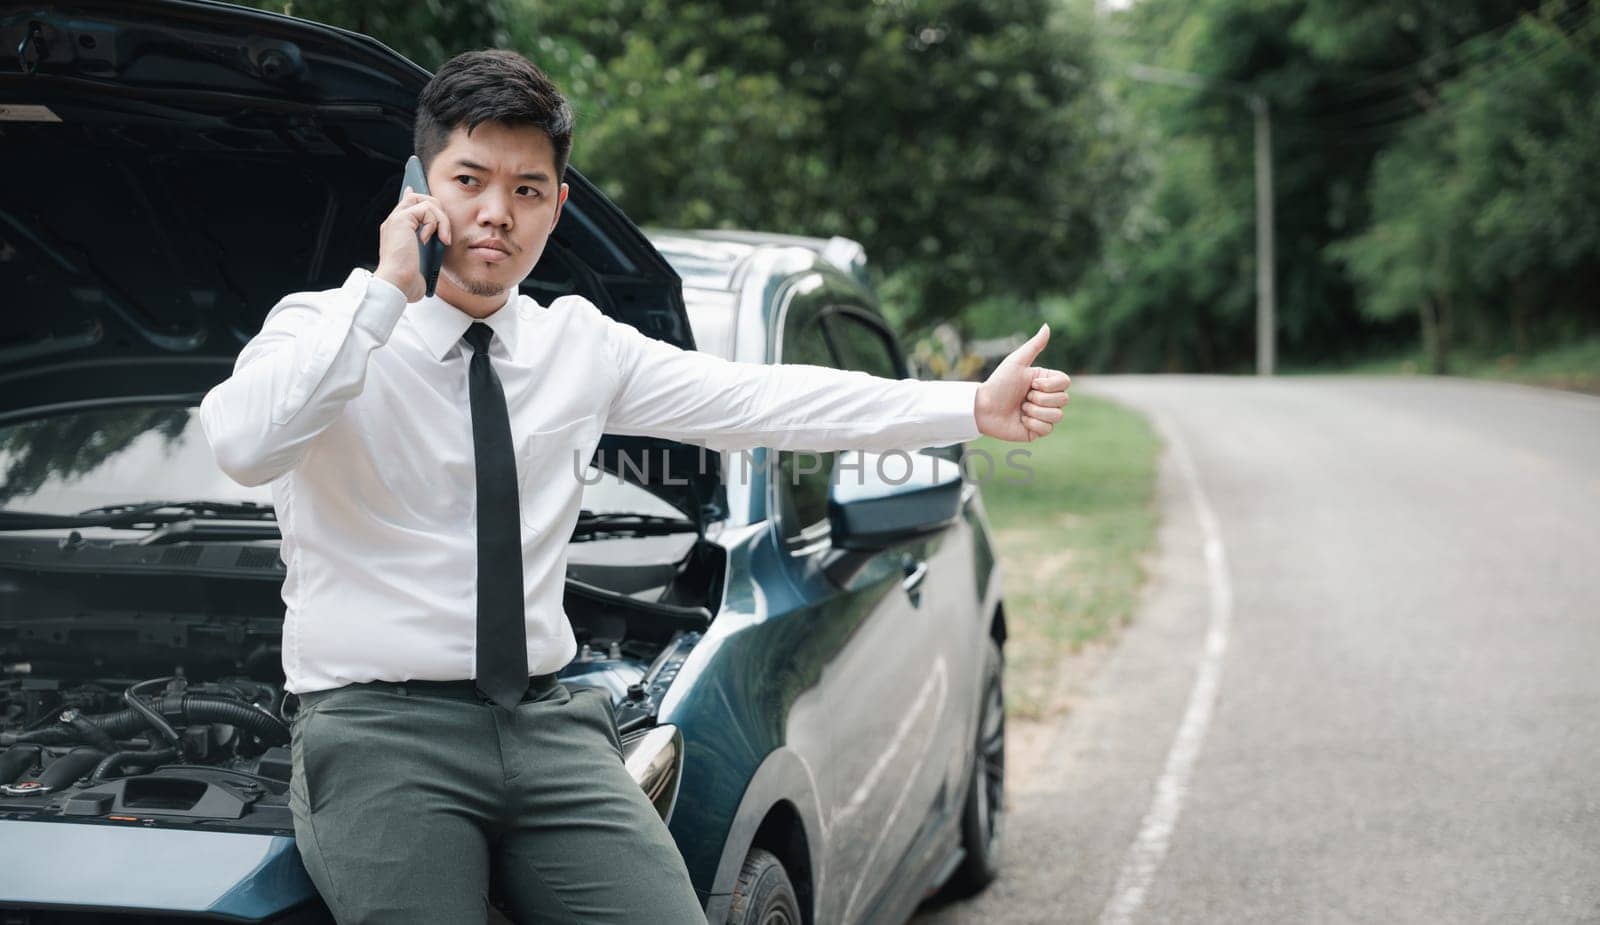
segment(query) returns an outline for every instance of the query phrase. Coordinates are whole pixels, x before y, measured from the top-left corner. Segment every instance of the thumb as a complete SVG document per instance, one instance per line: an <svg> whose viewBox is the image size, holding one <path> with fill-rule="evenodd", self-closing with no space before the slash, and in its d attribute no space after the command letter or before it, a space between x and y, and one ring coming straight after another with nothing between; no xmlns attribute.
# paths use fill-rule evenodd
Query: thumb
<svg viewBox="0 0 1600 925"><path fill-rule="evenodd" d="M1049 328L1047 322L1030 338L1018 347L1008 356L1007 360L1023 367L1030 367L1049 341Z"/></svg>

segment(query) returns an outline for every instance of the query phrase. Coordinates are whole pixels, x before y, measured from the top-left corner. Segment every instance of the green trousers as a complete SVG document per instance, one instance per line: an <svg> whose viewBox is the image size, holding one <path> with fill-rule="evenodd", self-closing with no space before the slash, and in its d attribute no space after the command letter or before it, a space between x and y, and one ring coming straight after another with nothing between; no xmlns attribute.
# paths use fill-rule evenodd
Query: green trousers
<svg viewBox="0 0 1600 925"><path fill-rule="evenodd" d="M470 693L407 690L403 684L373 683L305 693L291 724L292 783L290 795L297 845L311 879L341 925L360 923L448 925L485 923L493 891L517 923L649 923L704 925L706 918L680 853L661 819L626 769L609 698L603 690L557 684L505 709Z"/></svg>

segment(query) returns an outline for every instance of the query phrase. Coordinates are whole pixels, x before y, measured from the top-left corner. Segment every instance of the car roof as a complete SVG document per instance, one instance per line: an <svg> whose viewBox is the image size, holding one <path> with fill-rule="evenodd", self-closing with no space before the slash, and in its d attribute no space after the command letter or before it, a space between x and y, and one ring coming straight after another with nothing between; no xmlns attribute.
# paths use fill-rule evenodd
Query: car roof
<svg viewBox="0 0 1600 925"><path fill-rule="evenodd" d="M730 229L668 229L645 227L644 234L681 277L686 287L732 291L739 288L742 272L754 255L763 250L794 248L814 254L811 266L828 266L867 286L865 251L857 241L840 236L830 238Z"/></svg>

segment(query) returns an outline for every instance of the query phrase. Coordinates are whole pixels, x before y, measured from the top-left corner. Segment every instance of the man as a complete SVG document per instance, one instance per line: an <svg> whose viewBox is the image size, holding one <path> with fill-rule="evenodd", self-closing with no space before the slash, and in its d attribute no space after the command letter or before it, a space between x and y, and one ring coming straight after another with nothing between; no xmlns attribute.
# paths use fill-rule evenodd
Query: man
<svg viewBox="0 0 1600 925"><path fill-rule="evenodd" d="M493 868L519 921L545 923L704 922L702 909L668 830L624 768L610 705L601 692L570 691L554 679L576 648L562 602L566 547L582 491L570 460L589 458L601 432L648 433L718 448L885 449L953 443L984 433L1019 442L1048 434L1067 400L1066 374L1029 367L1049 333L1043 328L984 383L895 381L819 367L742 364L677 349L610 319L582 297L565 297L545 308L517 293L561 215L573 121L570 107L542 73L517 54L490 51L462 54L443 65L421 94L414 136L432 195L408 193L382 223L376 271L354 270L340 289L285 296L201 407L202 424L222 469L244 485L272 483L287 566L283 657L287 689L301 700L292 724L293 808L297 843L316 886L341 923L482 923ZM425 299L416 243L419 234L447 245L436 295Z"/></svg>

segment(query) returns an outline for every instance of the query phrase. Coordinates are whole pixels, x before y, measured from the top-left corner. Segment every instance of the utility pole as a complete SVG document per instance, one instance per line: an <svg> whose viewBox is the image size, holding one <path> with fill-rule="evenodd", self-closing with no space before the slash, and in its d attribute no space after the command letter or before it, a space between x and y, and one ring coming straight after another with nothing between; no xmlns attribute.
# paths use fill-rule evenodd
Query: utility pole
<svg viewBox="0 0 1600 925"><path fill-rule="evenodd" d="M1254 149L1257 249L1257 302L1256 347L1258 375L1271 376L1275 372L1276 309L1274 261L1275 247L1275 224L1273 197L1270 108L1263 95L1242 84L1195 74L1135 64L1128 67L1130 76L1143 81L1178 86L1205 92L1224 93L1244 100L1254 115Z"/></svg>
<svg viewBox="0 0 1600 925"><path fill-rule="evenodd" d="M1272 376L1275 370L1276 301L1275 296L1275 225L1272 169L1270 108L1261 94L1253 94L1247 99L1254 115L1257 255L1257 371L1259 375Z"/></svg>

